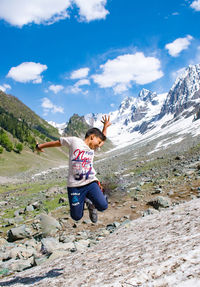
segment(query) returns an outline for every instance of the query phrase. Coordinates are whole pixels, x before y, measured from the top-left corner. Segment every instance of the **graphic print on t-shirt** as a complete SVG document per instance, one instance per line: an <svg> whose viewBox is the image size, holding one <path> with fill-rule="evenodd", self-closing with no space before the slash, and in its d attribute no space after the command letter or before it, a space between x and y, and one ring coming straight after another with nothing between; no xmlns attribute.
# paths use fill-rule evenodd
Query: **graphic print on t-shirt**
<svg viewBox="0 0 200 287"><path fill-rule="evenodd" d="M78 181L83 179L84 178L86 180L90 178L93 175L92 170L92 164L93 152L77 149L73 152L72 166L74 179Z"/></svg>

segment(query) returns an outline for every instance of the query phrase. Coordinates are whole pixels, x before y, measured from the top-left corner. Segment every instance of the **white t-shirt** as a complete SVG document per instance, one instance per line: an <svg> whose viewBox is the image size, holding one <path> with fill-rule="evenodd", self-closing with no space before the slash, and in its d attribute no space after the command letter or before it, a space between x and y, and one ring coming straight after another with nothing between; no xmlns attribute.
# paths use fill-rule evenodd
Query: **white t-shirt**
<svg viewBox="0 0 200 287"><path fill-rule="evenodd" d="M60 142L62 146L68 146L69 148L69 163L68 182L67 186L69 187L73 187L82 186L87 184L98 179L95 176L96 173L93 167L94 150L90 149L88 145L86 145L84 141L81 139L77 137L60 137Z"/></svg>

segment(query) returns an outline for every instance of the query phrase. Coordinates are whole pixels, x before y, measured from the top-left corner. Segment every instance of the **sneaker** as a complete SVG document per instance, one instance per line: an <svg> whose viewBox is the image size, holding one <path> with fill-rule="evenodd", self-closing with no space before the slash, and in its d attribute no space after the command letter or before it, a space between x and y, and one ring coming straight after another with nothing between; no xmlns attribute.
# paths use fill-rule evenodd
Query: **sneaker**
<svg viewBox="0 0 200 287"><path fill-rule="evenodd" d="M85 200L87 208L88 208L90 220L94 223L96 223L98 219L98 216L97 211L91 201L87 198Z"/></svg>

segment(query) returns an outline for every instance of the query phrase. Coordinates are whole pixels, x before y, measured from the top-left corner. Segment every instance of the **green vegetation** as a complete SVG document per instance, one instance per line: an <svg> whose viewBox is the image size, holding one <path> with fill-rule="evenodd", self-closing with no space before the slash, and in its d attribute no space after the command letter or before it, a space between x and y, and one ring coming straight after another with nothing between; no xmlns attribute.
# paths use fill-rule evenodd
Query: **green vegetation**
<svg viewBox="0 0 200 287"><path fill-rule="evenodd" d="M53 140L59 138L59 135L58 130L49 124L43 119L41 118L37 115L29 108L14 96L6 94L1 91L0 92L0 107L4 109L7 113L12 114L14 118L27 124L28 126L31 130L35 130L34 134L38 132L46 137L50 138Z"/></svg>
<svg viewBox="0 0 200 287"><path fill-rule="evenodd" d="M10 134L13 138L13 139L17 139L20 143L25 143L30 149L34 150L36 142L36 138L42 141L46 141L55 140L59 138L59 134L57 130L42 119L16 98L10 95L6 95L6 94L0 91L0 128ZM6 144L0 142L0 143L7 151L11 151L14 147L8 144L8 140L6 138ZM18 146L17 152L21 152L21 146ZM12 138L10 139L12 142Z"/></svg>
<svg viewBox="0 0 200 287"><path fill-rule="evenodd" d="M45 151L44 155L40 155L32 152L35 151L36 140L38 143L56 140L60 137L58 130L50 125L38 116L30 109L15 97L4 93L0 90L0 176L7 176L9 177L25 171L32 170L34 174L34 169L43 170L48 168L66 164L66 152L61 148L49 151Z"/></svg>
<svg viewBox="0 0 200 287"><path fill-rule="evenodd" d="M15 150L19 153L21 153L22 149L23 151L23 147L22 143L17 143L15 146Z"/></svg>
<svg viewBox="0 0 200 287"><path fill-rule="evenodd" d="M59 197L60 199L61 195L59 194L55 196L51 199L44 201L43 205L45 210L49 212L53 211L54 210L62 205L68 205L68 201L65 203L60 204L59 201ZM65 196L62 195L63 198L64 196L67 200L67 195L63 195Z"/></svg>
<svg viewBox="0 0 200 287"><path fill-rule="evenodd" d="M13 145L8 136L6 132L4 132L1 128L0 130L0 142L1 146L5 148L8 152L11 152L13 149Z"/></svg>

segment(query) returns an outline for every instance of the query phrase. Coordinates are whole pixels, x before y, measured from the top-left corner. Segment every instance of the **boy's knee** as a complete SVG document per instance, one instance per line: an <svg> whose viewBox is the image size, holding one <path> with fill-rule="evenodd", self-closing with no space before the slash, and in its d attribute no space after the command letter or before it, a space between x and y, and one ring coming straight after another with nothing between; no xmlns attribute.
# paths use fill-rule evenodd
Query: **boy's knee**
<svg viewBox="0 0 200 287"><path fill-rule="evenodd" d="M72 214L71 212L71 218L76 221L79 221L83 216L84 215L76 214Z"/></svg>
<svg viewBox="0 0 200 287"><path fill-rule="evenodd" d="M106 201L105 203L97 207L97 210L103 212L101 211L105 211L108 207L108 203Z"/></svg>

